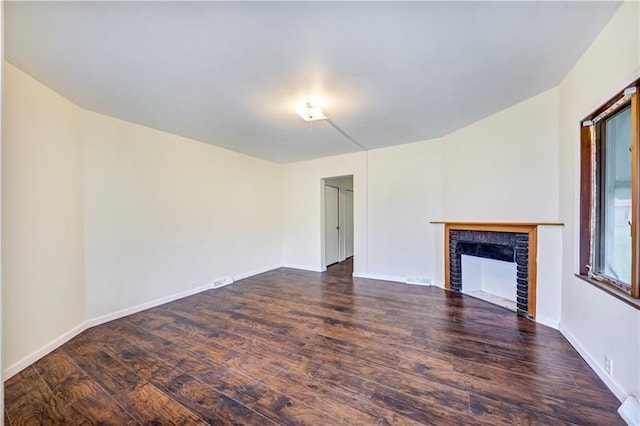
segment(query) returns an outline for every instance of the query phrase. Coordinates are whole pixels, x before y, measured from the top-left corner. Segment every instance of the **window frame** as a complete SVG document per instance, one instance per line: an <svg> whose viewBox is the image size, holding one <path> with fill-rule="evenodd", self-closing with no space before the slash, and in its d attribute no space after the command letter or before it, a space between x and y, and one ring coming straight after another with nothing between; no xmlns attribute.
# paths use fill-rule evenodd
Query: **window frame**
<svg viewBox="0 0 640 426"><path fill-rule="evenodd" d="M640 175L640 97L639 88L640 78L606 102L580 122L581 129L580 136L580 218L579 231L580 235L579 254L579 266L577 276L628 302L635 306L640 308L640 239ZM606 119L627 108L631 104L631 219L632 261L631 282L629 288L605 276L591 274L590 268L592 263L595 237L600 238L596 233L595 226L596 201L602 197L597 196L598 186L596 182L596 144L600 143L598 139L596 121Z"/></svg>

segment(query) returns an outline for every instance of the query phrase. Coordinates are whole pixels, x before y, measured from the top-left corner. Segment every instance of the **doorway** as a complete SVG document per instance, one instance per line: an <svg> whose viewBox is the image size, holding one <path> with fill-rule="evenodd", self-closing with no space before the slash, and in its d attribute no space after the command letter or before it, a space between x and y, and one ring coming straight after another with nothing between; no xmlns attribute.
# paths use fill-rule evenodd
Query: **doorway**
<svg viewBox="0 0 640 426"><path fill-rule="evenodd" d="M339 188L326 183L325 184L325 253L326 267L340 261L340 216L339 212L340 208L339 198Z"/></svg>
<svg viewBox="0 0 640 426"><path fill-rule="evenodd" d="M354 203L353 180L353 176L341 176L323 179L324 203L323 209L324 223L324 266L329 266L346 260L354 255L354 218L353 207Z"/></svg>

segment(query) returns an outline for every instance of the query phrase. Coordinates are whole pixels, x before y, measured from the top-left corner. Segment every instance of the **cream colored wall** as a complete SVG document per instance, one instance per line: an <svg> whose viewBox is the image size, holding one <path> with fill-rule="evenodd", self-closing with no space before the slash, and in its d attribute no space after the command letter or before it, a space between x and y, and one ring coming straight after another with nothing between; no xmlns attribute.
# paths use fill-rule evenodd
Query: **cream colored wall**
<svg viewBox="0 0 640 426"><path fill-rule="evenodd" d="M615 389L620 398L630 394L640 395L640 312L573 276L578 269L577 245L578 241L579 165L579 121L640 75L638 26L639 20L638 2L626 2L560 84L560 144L559 148L560 170L559 182L561 220L565 222L563 238L562 289L562 315L561 328L573 342L592 363L600 375ZM613 376L608 378L603 370L603 361L606 354L613 362Z"/></svg>
<svg viewBox="0 0 640 426"><path fill-rule="evenodd" d="M91 112L83 112L86 283L88 317L92 318L208 284L218 278L278 267L281 263L281 218L280 167L276 164Z"/></svg>
<svg viewBox="0 0 640 426"><path fill-rule="evenodd" d="M552 89L442 138L443 148L443 212L445 220L557 221L559 214L558 171L558 89Z"/></svg>
<svg viewBox="0 0 640 426"><path fill-rule="evenodd" d="M2 164L2 248L3 260L2 281L4 366L9 367L85 321L85 295L83 279L84 262L83 245L82 168L82 143L79 130L81 112L75 105L10 65L5 64Z"/></svg>
<svg viewBox="0 0 640 426"><path fill-rule="evenodd" d="M410 277L434 278L440 265L435 241L438 229L428 222L442 218L442 141L434 140L373 150L369 154L369 239L369 268L367 272L371 276L385 277L403 282Z"/></svg>

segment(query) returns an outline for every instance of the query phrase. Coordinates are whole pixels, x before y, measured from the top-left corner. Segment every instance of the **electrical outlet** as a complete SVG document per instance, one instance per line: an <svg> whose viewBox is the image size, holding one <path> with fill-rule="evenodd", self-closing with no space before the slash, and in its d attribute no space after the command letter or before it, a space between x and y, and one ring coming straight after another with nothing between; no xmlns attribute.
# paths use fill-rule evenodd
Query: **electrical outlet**
<svg viewBox="0 0 640 426"><path fill-rule="evenodd" d="M612 375L612 363L611 359L607 356L605 356L604 359L604 369L605 371L608 375Z"/></svg>
<svg viewBox="0 0 640 426"><path fill-rule="evenodd" d="M193 281L189 284L190 289L193 289L197 287L198 286L197 282Z"/></svg>

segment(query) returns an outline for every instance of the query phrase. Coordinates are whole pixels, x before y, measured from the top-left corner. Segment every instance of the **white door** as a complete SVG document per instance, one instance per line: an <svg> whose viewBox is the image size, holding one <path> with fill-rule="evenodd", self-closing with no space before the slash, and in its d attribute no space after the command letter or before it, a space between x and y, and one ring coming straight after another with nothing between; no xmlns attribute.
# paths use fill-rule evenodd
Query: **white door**
<svg viewBox="0 0 640 426"><path fill-rule="evenodd" d="M347 258L353 256L354 227L353 220L353 191L349 190L345 190L345 203L344 207L345 211L344 223L345 243L345 255Z"/></svg>
<svg viewBox="0 0 640 426"><path fill-rule="evenodd" d="M339 191L336 187L325 185L325 249L326 265L330 265L339 261L340 251L340 246L339 242L340 238L339 215Z"/></svg>

